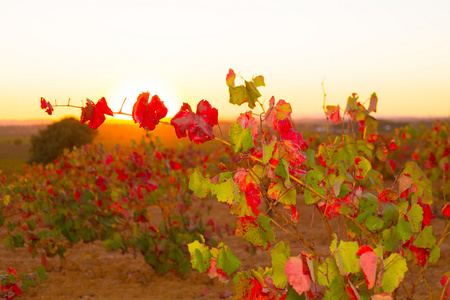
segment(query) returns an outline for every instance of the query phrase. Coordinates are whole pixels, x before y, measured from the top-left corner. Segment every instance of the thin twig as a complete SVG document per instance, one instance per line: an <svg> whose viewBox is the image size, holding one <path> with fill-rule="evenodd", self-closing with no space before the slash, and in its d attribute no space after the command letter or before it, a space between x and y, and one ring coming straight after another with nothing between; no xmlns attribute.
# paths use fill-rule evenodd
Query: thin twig
<svg viewBox="0 0 450 300"><path fill-rule="evenodd" d="M125 98L118 113L122 113L122 111L124 104L127 99L128 98Z"/></svg>

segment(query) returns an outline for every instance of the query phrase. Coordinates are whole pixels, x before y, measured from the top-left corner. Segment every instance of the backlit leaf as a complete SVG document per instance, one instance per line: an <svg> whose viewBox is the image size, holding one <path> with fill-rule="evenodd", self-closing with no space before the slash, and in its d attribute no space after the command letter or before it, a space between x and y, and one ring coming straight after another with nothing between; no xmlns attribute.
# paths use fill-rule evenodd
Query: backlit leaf
<svg viewBox="0 0 450 300"><path fill-rule="evenodd" d="M202 174L197 170L195 169L193 174L190 177L189 185L189 189L193 191L198 197L203 198L207 196L210 190L210 182L208 178L204 178Z"/></svg>
<svg viewBox="0 0 450 300"><path fill-rule="evenodd" d="M373 288L375 284L375 282L377 271L377 264L379 259L374 251L370 251L369 252L363 253L360 258L359 263L360 266L364 274L366 281L366 285L369 290Z"/></svg>
<svg viewBox="0 0 450 300"><path fill-rule="evenodd" d="M432 248L436 241L435 235L434 237L433 232L433 227L431 226L425 226L424 228L418 235L415 239L413 243L413 245L414 245L421 248Z"/></svg>
<svg viewBox="0 0 450 300"><path fill-rule="evenodd" d="M306 184L307 186L312 188L313 189L321 195L325 196L325 189L322 184L323 184L323 182L324 178L322 173L316 170L311 170L307 172L306 180ZM305 203L307 204L311 204L316 202L320 199L319 196L309 190L305 189Z"/></svg>
<svg viewBox="0 0 450 300"><path fill-rule="evenodd" d="M273 268L273 272L271 277L275 286L282 289L286 286L287 280L287 276L285 272L285 267L288 260L290 256L290 251L289 244L283 241L279 241L271 251L271 259Z"/></svg>
<svg viewBox="0 0 450 300"><path fill-rule="evenodd" d="M223 271L229 275L233 273L238 270L238 269L241 265L241 263L237 258L226 245L221 244L222 246L218 253L217 258L216 268Z"/></svg>
<svg viewBox="0 0 450 300"><path fill-rule="evenodd" d="M412 230L415 233L419 232L421 229L423 218L423 210L421 206L417 204L412 204L410 209L407 214L407 217Z"/></svg>
<svg viewBox="0 0 450 300"><path fill-rule="evenodd" d="M265 250L269 248L270 246L275 240L273 228L270 224L270 219L260 213L256 219L252 217L247 216L239 218L236 228L236 235L242 237L256 247L259 247Z"/></svg>
<svg viewBox="0 0 450 300"><path fill-rule="evenodd" d="M311 289L311 285L310 278L304 274L303 269L303 263L301 258L297 257L290 257L286 263L284 271L287 277L288 282L295 290L299 294L301 294Z"/></svg>
<svg viewBox="0 0 450 300"><path fill-rule="evenodd" d="M191 259L192 267L202 273L204 273L207 271L211 264L211 253L209 247L205 245L200 243L197 240L187 245L191 256Z"/></svg>
<svg viewBox="0 0 450 300"><path fill-rule="evenodd" d="M339 245L334 253L334 256L336 260L336 264L337 264L342 275L348 275L351 273L356 273L361 270L359 264L359 257L355 254L359 251L359 246L357 242L350 242L340 241Z"/></svg>
<svg viewBox="0 0 450 300"><path fill-rule="evenodd" d="M217 109L212 107L209 102L205 100L201 100L198 104L196 113L193 113L189 104L184 103L179 112L172 118L171 123L175 130L177 137L179 138L188 136L190 140L196 143L196 144L203 143L212 139L215 137L212 130L213 126L218 124L218 113Z"/></svg>
<svg viewBox="0 0 450 300"><path fill-rule="evenodd" d="M233 149L236 153L242 150L243 151L247 151L255 147L253 139L252 134L252 132L250 127L249 127L245 129L244 130L239 122L234 122L231 127L230 130L230 141Z"/></svg>
<svg viewBox="0 0 450 300"><path fill-rule="evenodd" d="M386 292L391 293L398 287L400 283L403 279L405 273L408 269L406 261L403 257L396 253L392 253L388 258L384 260L384 269L385 271L382 278L381 285L382 289Z"/></svg>
<svg viewBox="0 0 450 300"><path fill-rule="evenodd" d="M154 130L159 121L167 115L168 110L161 99L157 95L153 95L149 104L149 92L144 92L139 95L136 102L134 103L132 112L132 116L135 123L139 123L139 127L143 128L146 130Z"/></svg>

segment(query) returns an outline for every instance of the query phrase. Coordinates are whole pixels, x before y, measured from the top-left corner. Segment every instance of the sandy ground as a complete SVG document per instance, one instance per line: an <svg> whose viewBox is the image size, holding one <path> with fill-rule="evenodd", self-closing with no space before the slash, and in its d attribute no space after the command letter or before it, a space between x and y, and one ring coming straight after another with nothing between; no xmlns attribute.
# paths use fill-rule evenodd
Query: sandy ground
<svg viewBox="0 0 450 300"><path fill-rule="evenodd" d="M119 251L112 252L104 250L100 242L86 244L79 244L70 250L66 260L62 264L58 258L48 259L47 271L49 278L39 286L32 288L23 295L22 299L221 299L231 299L233 294L233 287L231 282L224 284L194 270L189 274L181 278L173 274L159 275L146 263L141 255L132 251L123 253ZM247 250L247 242L235 236L226 235L217 240L224 242L243 263L244 267L270 266L270 251L257 250L256 255L251 255ZM311 229L314 234L314 241L317 248L326 251L331 239L323 226L316 213L312 229L311 226L312 207L299 204L298 209L301 216L298 228L303 235L311 240ZM20 272L32 272L41 264L40 257L32 258L25 249L18 249L14 254L0 246L0 265L2 270L9 266L15 268ZM442 290L439 281L445 271L450 271L450 241L446 240L442 246L442 256L436 265L429 268L426 277L433 294L433 299L439 299ZM222 224L235 222L235 218L230 214L226 206L214 200L204 200L213 202L212 216ZM432 223L436 234L439 238L445 228L445 220L441 218L435 218ZM415 299L428 299L428 290L422 282L418 288ZM335 218L331 223L332 228L338 228L340 234L346 234L341 230L345 227ZM295 241L291 241L291 256L302 250ZM288 239L284 233L276 231L276 238ZM411 279L405 278L406 287L410 285ZM2 230L1 239L6 234Z"/></svg>

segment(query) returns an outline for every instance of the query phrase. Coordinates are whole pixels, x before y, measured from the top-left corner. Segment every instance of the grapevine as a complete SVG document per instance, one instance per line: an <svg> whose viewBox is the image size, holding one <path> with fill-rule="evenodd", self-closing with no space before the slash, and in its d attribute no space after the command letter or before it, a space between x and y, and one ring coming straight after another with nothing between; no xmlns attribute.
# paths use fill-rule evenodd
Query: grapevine
<svg viewBox="0 0 450 300"><path fill-rule="evenodd" d="M146 92L139 95L131 114L121 111L113 112L103 97L95 103L88 99L83 106L53 104L41 97L41 108L51 115L55 107L64 106L82 108L80 120L96 130L106 119L105 115L129 115L144 130L151 131L160 123L173 127L178 138L187 137L196 144L214 140L231 148L238 159L238 164L222 163L219 172L213 176L203 170L194 169L179 175L179 187L187 194L187 187L199 198L216 197L236 218L236 235L263 251L270 251L272 264L266 268L246 268L224 243L216 244L203 231L192 232L192 237L168 251L189 252L192 268L224 281L233 280L236 299L292 299L296 296L302 299L394 299L400 295L412 300L419 284L422 280L432 296L424 273L429 266L438 262L441 252L440 246L450 234L450 207L448 203L449 133L446 123L438 123L420 139L416 139L418 133L408 127L398 130L394 136L384 136L379 133L377 119L373 116L377 109L378 98L375 92L367 99L367 108L355 92L349 97L345 108L326 104L325 94L323 107L327 122L327 137L316 147L317 141L306 141L297 130L291 117L292 109L288 102L271 97L268 101L260 101L261 94L258 89L265 86L264 76L257 76L241 85L236 85L237 74L230 69L225 79L229 92L229 102L234 105L248 105L250 110L240 115L231 126L228 139L216 137L212 128L218 124L218 111L206 99L199 102L194 113L190 105L185 102L170 122L163 120L167 114L167 109L159 97ZM320 218L321 224L329 234L329 247L320 250L313 236L307 237L299 231L299 201L312 206ZM114 228L107 232L82 233L90 238L103 235L105 245L112 248L126 248L131 244L147 256L152 251L145 245L152 236L148 233L127 239ZM434 236L432 221L435 217L434 209L446 219L447 225L441 237ZM450 298L448 272L442 276L442 299ZM433 142L432 148L419 144L412 146L405 140L409 139ZM98 177L96 184L100 191L91 192L90 201L98 200L95 195L101 194L103 187ZM75 183L69 187L61 187L60 191L75 191L83 187L83 183ZM133 220L139 224L139 218L147 219L141 207L135 211ZM335 136L330 133L329 126L340 126L342 132ZM158 191L142 183L141 189L147 190L149 196ZM77 242L72 232L62 233L68 241ZM333 228L329 222L343 224L344 230ZM164 215L164 224L171 223L172 215ZM408 274L415 279L410 284L404 280ZM188 269L180 259L181 273ZM18 236L11 234L11 245L17 246L14 237ZM139 167L140 162L131 160L130 168L134 165ZM121 186L120 180L108 184ZM115 209L111 206L105 206L107 212ZM98 175L106 171L92 170ZM104 159L99 165L106 164Z"/></svg>

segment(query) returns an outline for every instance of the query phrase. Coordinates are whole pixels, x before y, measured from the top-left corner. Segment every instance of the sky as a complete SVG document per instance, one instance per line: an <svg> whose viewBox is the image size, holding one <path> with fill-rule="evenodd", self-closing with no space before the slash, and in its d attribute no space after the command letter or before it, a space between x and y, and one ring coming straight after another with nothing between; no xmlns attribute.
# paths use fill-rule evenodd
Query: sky
<svg viewBox="0 0 450 300"><path fill-rule="evenodd" d="M347 98L357 92L363 102L375 91L379 98L377 114L379 118L404 116L427 117L450 117L450 1L395 1L391 0L363 1L283 1L208 0L172 1L113 1L68 1L0 0L0 120L17 120L36 119L57 120L66 115L80 116L79 108L56 108L53 116L48 116L40 108L40 97L64 105L70 97L72 105L83 105L86 98L96 101L104 96L113 111L118 111L126 97L124 111L130 112L138 94L144 91L159 95L169 109L169 116L173 116L185 101L195 110L198 102L204 98L219 110L219 119L235 118L249 108L229 104L225 77L230 68L247 80L263 74L266 86L260 88L262 102L274 95L276 100L283 99L291 104L294 117L323 116L323 84L327 95L325 104L345 106ZM239 78L235 84L243 84Z"/></svg>

